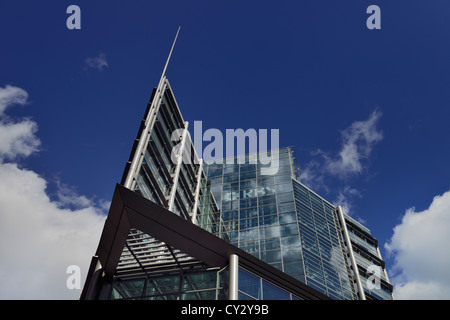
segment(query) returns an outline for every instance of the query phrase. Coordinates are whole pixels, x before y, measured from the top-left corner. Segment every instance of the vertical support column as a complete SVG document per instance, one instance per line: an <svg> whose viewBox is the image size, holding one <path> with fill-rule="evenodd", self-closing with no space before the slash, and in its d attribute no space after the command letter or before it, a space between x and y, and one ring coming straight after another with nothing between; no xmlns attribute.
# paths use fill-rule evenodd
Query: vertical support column
<svg viewBox="0 0 450 320"><path fill-rule="evenodd" d="M198 206L199 196L200 192L202 175L203 169L203 160L201 159L199 159L200 164L199 165L199 169L197 175L197 182L194 200L194 204L192 212L192 222L195 224L197 224L197 220L196 219Z"/></svg>
<svg viewBox="0 0 450 320"><path fill-rule="evenodd" d="M238 256L236 254L232 254L230 255L229 264L229 300L238 300L238 278L239 260Z"/></svg>
<svg viewBox="0 0 450 320"><path fill-rule="evenodd" d="M351 241L348 232L346 225L345 219L343 214L341 206L337 206L336 208L344 235L345 241L348 248L348 250L356 282L359 294L361 300L366 300L364 290L362 286L361 279L359 273L358 268L352 247Z"/></svg>
<svg viewBox="0 0 450 320"><path fill-rule="evenodd" d="M99 280L103 271L100 261L98 256L93 256L90 265L85 283L79 298L79 300L94 300L98 299L98 295L100 290Z"/></svg>
<svg viewBox="0 0 450 320"><path fill-rule="evenodd" d="M172 211L175 198L180 173L182 164L183 162L183 158L184 150L187 138L188 130L188 122L185 122L185 127L183 132L182 139L180 147L178 151L177 160L177 164L175 169L173 181L173 185L171 190L170 197L168 201L168 211Z"/></svg>

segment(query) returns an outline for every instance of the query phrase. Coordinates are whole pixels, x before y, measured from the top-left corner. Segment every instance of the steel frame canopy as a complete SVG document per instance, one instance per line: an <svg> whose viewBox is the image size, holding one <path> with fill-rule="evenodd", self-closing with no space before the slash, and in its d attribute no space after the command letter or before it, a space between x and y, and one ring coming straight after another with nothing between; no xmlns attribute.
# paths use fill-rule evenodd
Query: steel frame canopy
<svg viewBox="0 0 450 320"><path fill-rule="evenodd" d="M241 267L293 294L301 299L310 300L330 300L330 298L305 284L240 249L185 219L158 205L121 185L117 183L110 208L95 256L92 259L91 266L80 299L85 300L96 299L100 277L113 277L116 273L122 252L126 244L130 229L135 228L198 260L211 267L218 267L222 268L230 265L230 269L237 270L236 262ZM236 298L236 294L231 293L229 297ZM231 287L237 287L235 283Z"/></svg>

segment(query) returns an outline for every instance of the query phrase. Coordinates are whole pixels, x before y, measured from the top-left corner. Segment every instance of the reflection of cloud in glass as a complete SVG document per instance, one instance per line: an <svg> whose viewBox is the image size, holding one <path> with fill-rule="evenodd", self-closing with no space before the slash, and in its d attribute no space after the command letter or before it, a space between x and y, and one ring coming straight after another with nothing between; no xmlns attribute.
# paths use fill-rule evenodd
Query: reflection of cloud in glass
<svg viewBox="0 0 450 320"><path fill-rule="evenodd" d="M279 216L280 222L280 224L287 224L297 222L296 215L296 213L287 213L289 214L284 214Z"/></svg>
<svg viewBox="0 0 450 320"><path fill-rule="evenodd" d="M253 228L255 229L251 229L239 232L239 241L244 241L255 240L259 238L258 235L259 234L258 230L260 230L257 228Z"/></svg>
<svg viewBox="0 0 450 320"><path fill-rule="evenodd" d="M289 247L283 248L283 261L289 261L298 260L302 259L302 250L300 246L296 246L294 247Z"/></svg>
<svg viewBox="0 0 450 320"><path fill-rule="evenodd" d="M289 236L283 237L281 239L281 244L283 248L283 250L287 250L285 248L293 246L300 246L300 240L298 235L291 235L293 236Z"/></svg>

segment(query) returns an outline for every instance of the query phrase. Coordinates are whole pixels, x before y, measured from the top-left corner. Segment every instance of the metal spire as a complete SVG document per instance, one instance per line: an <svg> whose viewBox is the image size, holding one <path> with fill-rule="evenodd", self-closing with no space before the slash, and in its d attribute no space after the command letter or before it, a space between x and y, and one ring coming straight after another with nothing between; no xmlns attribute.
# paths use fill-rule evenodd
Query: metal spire
<svg viewBox="0 0 450 320"><path fill-rule="evenodd" d="M180 30L181 26L179 26L179 27L174 40L168 57L164 68L162 74L160 82L165 77L165 73L169 63L174 47Z"/></svg>
<svg viewBox="0 0 450 320"><path fill-rule="evenodd" d="M142 162L144 154L143 151L147 145L150 137L150 132L152 131L155 120L162 98L166 80L165 79L165 73L169 63L177 38L181 27L179 27L173 43L168 57L159 82L155 95L150 107L149 111L146 116L145 122L145 126L144 130L142 130L136 150L133 156L127 176L125 181L124 186L130 189L133 189L138 175L138 170Z"/></svg>

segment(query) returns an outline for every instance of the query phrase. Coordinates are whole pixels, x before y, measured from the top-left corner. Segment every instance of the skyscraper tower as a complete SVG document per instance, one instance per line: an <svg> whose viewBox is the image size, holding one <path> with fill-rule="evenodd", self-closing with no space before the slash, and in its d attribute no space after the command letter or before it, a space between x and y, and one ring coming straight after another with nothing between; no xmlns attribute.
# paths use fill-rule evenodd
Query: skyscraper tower
<svg viewBox="0 0 450 320"><path fill-rule="evenodd" d="M378 248L378 243L369 230L342 211L341 207L333 205L299 182L293 147L237 156L226 161L205 162L199 158L188 130L189 123L183 119L180 109L165 74L178 35L179 29L160 79L150 98L121 181L116 187L106 222L81 295L81 299L215 300L222 299L290 300L309 299L392 299L392 290ZM276 169L267 173L267 164L260 161L262 154L277 157Z"/></svg>

